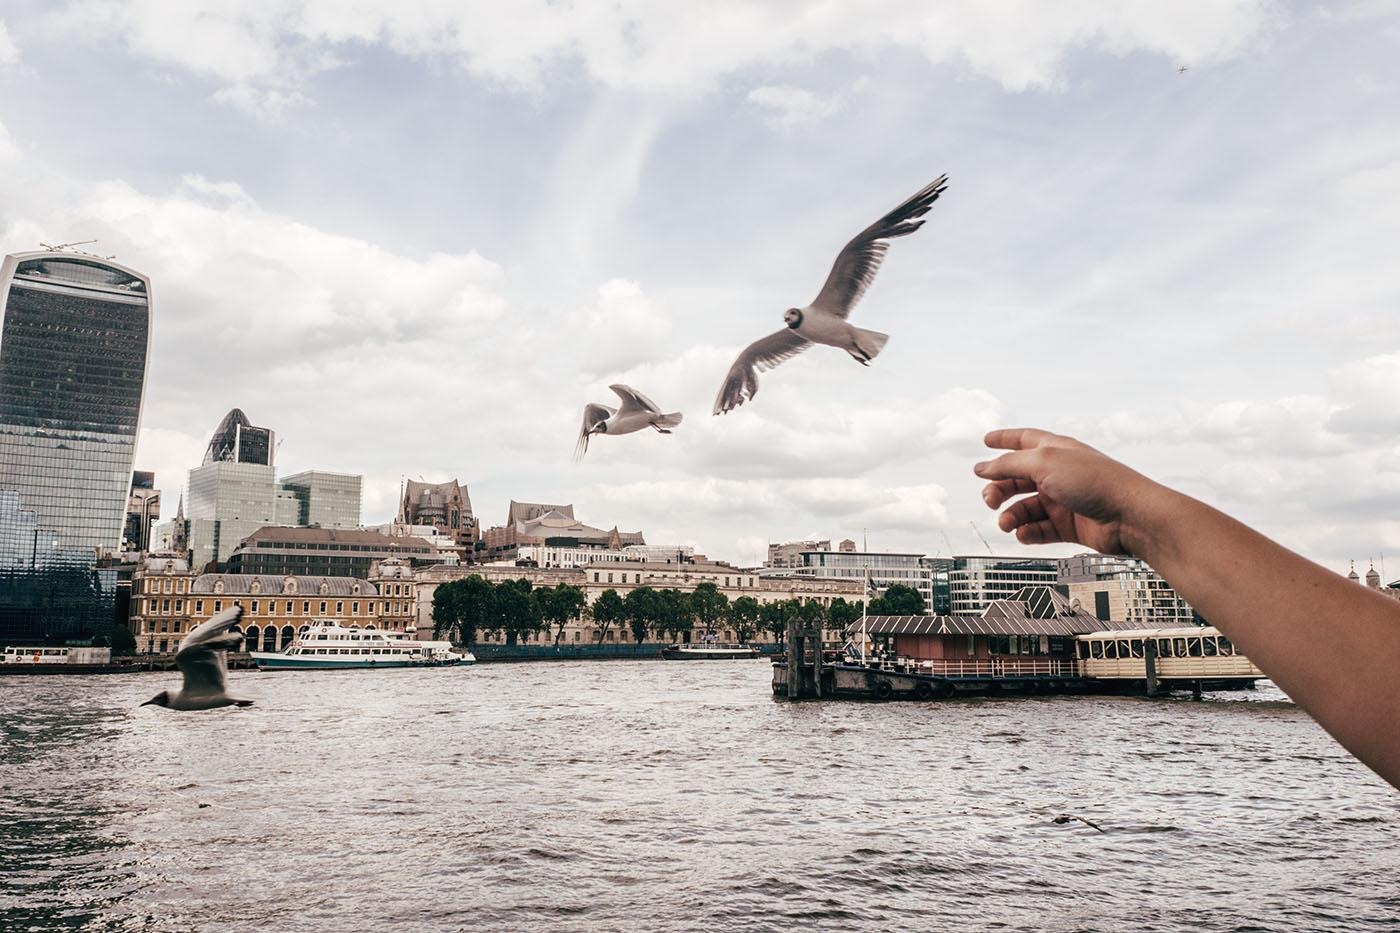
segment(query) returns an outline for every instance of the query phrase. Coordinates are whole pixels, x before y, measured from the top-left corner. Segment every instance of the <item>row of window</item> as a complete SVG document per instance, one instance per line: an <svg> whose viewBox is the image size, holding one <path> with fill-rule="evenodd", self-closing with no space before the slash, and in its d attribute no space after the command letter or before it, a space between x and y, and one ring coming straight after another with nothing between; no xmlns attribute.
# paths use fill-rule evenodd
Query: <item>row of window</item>
<svg viewBox="0 0 1400 933"><path fill-rule="evenodd" d="M184 599L172 600L167 598L159 600L152 599L139 604L134 615L181 615L184 611ZM378 612L385 615L412 615L412 603L408 601L386 601L379 603L371 601L365 604L367 612L371 614ZM194 604L194 615L204 616L206 599L195 599ZM250 601L249 614L262 614L263 602L255 599ZM278 600L267 600L265 613L278 616ZM304 599L301 603L301 615L310 615L312 602ZM294 615L295 601L286 599L284 615ZM336 616L344 616L345 601L338 601L334 603ZM328 612L329 601L319 601L318 613L325 616ZM352 616L360 615L360 601L354 601L350 603ZM212 613L217 613L223 610L223 600L214 599ZM229 605L243 606L242 600L232 600Z"/></svg>

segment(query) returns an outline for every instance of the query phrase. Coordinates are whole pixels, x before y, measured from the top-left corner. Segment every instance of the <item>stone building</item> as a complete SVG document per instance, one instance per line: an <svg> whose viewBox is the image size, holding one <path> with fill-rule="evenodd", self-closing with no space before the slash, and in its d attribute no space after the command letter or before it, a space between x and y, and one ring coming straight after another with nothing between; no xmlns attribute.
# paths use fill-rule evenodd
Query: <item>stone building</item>
<svg viewBox="0 0 1400 933"><path fill-rule="evenodd" d="M138 653L168 653L176 651L182 638L197 625L232 605L243 607L241 623L247 650L281 650L312 620L330 619L344 626L411 632L415 624L414 606L417 584L407 563L396 558L379 562L367 580L351 577L243 574L196 574L182 558L147 557L133 574L130 627L136 639Z"/></svg>
<svg viewBox="0 0 1400 933"><path fill-rule="evenodd" d="M641 532L621 532L615 525L610 531L587 525L576 518L573 506L518 502L511 500L506 523L486 530L483 536L483 562L516 561L523 546L593 547L617 550L629 546L647 544Z"/></svg>
<svg viewBox="0 0 1400 933"><path fill-rule="evenodd" d="M404 526L425 526L441 529L462 546L464 558L470 560L480 539L479 524L474 516L467 487L454 479L440 483L429 483L411 480L405 482L395 523Z"/></svg>

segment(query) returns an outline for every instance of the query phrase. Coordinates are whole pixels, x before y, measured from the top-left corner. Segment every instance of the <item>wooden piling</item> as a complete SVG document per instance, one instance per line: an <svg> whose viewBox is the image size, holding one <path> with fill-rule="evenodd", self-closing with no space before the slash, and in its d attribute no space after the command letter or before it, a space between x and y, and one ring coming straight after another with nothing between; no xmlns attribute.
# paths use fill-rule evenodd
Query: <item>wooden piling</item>
<svg viewBox="0 0 1400 933"><path fill-rule="evenodd" d="M1158 686L1157 669L1156 665L1157 657L1157 642L1155 638L1144 639L1144 652L1146 676L1146 694L1149 698L1157 696Z"/></svg>

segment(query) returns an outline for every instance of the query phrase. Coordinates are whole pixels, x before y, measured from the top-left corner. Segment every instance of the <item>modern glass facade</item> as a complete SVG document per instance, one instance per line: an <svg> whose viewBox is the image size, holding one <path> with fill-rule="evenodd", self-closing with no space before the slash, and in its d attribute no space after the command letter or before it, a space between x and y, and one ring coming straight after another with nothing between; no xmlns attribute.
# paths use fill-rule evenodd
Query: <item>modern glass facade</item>
<svg viewBox="0 0 1400 933"><path fill-rule="evenodd" d="M65 252L40 252L8 256L0 268L0 491L0 573L0 643L47 641L106 634L114 621L114 587L102 582L113 572L96 570L97 550L116 550L121 544L145 383L151 311L148 279L97 257Z"/></svg>
<svg viewBox="0 0 1400 933"><path fill-rule="evenodd" d="M887 553L818 550L801 552L799 564L791 571L794 575L827 579L869 579L872 590L882 591L895 584L914 588L923 596L927 613L933 613L935 605L933 575L930 569L925 565L923 555L908 553Z"/></svg>
<svg viewBox="0 0 1400 933"><path fill-rule="evenodd" d="M224 563L242 540L264 526L276 524L276 484L274 466L216 460L191 470L189 476L188 516L190 521L189 541L191 553L191 567L201 571L212 561Z"/></svg>
<svg viewBox="0 0 1400 933"><path fill-rule="evenodd" d="M313 470L285 477L280 481L282 486L298 492L303 507L297 524L316 527L339 529L356 529L361 526L362 476Z"/></svg>
<svg viewBox="0 0 1400 933"><path fill-rule="evenodd" d="M1051 586L1056 585L1058 568L1055 559L1033 559L991 556L955 556L948 571L951 611L955 614L979 614L994 600L1011 598L1023 587L1036 585Z"/></svg>

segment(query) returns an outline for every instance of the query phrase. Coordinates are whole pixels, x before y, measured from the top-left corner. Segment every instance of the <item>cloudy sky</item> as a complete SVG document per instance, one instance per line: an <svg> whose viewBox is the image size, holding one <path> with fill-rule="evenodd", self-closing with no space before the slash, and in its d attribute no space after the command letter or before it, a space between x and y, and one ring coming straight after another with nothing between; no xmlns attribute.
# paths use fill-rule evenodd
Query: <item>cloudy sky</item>
<svg viewBox="0 0 1400 933"><path fill-rule="evenodd" d="M1023 423L1071 432L1242 517L1332 567L1387 555L1400 568L1400 58L1400 4L1031 2L652 2L496 4L440 0L0 1L0 250L82 240L151 276L157 301L153 353L137 467L156 470L168 517L215 424L234 405L279 433L282 472L316 468L364 473L366 522L391 518L401 477L464 480L486 525L502 522L509 499L575 502L582 518L735 561L757 561L767 540L867 534L871 549L980 553L972 521L1001 553L1020 549L994 528L970 471L987 427ZM951 184L919 234L897 242L853 320L893 336L870 369L820 347L764 376L756 400L723 419L709 414L734 353L814 296L841 244L887 209L944 171ZM597 439L582 466L569 462L582 406L621 380L687 416L676 434Z"/></svg>

